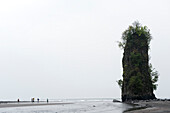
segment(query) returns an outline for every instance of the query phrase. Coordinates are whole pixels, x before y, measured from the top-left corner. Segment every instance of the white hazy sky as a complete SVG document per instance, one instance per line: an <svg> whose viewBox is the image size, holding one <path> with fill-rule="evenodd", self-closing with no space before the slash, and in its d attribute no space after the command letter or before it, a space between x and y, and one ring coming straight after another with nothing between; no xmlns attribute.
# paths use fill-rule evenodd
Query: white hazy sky
<svg viewBox="0 0 170 113"><path fill-rule="evenodd" d="M120 90L116 82L122 75L122 70L121 63L123 51L118 48L116 41L120 40L123 31L136 20L150 28L153 39L151 42L151 48L150 52L151 58L151 62L156 69L160 74L158 90L155 92L157 97L162 98L170 98L170 90L168 88L170 84L169 66L170 60L170 41L169 37L170 27L170 0L0 0L0 93L0 100L15 100L18 98L28 100L32 97L47 98L78 98L107 97L120 98Z"/></svg>

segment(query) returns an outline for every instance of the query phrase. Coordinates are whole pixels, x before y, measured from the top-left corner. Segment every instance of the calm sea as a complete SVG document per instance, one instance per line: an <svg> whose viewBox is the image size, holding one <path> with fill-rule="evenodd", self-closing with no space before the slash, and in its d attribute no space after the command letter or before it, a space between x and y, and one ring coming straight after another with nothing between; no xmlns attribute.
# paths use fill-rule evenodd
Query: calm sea
<svg viewBox="0 0 170 113"><path fill-rule="evenodd" d="M48 101L52 103L55 102L55 103L58 102L62 103L66 102L73 103L73 104L56 105L40 106L36 106L20 107L2 108L0 108L0 113L121 113L126 110L132 108L132 106L127 104L119 103L112 102L113 99L60 99L52 99Z"/></svg>

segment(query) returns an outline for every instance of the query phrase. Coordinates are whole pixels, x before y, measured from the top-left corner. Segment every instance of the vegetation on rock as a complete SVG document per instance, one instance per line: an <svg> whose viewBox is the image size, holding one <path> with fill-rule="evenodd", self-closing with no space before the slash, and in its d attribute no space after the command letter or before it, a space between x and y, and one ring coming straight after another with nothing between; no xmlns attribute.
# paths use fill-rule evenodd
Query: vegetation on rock
<svg viewBox="0 0 170 113"><path fill-rule="evenodd" d="M154 99L155 97L154 93L153 95L153 90L156 90L157 86L156 82L158 81L158 72L153 69L151 63L149 66L149 54L148 56L149 45L152 38L150 32L150 30L145 26L141 26L139 22L134 22L132 26L129 26L129 28L123 32L122 37L122 42L119 42L119 47L123 49L124 49L123 57L122 61L123 69L123 80L119 80L117 81L122 90L122 101L135 100L135 99L139 100Z"/></svg>

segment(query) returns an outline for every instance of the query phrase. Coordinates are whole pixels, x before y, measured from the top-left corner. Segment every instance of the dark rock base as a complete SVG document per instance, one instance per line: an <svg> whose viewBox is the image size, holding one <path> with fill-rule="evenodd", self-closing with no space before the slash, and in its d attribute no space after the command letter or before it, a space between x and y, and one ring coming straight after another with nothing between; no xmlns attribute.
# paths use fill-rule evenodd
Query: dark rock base
<svg viewBox="0 0 170 113"><path fill-rule="evenodd" d="M143 95L141 96L137 95L139 96L135 96L123 95L122 98L122 102L130 101L137 100L151 100L156 99L155 95L154 94L152 95Z"/></svg>

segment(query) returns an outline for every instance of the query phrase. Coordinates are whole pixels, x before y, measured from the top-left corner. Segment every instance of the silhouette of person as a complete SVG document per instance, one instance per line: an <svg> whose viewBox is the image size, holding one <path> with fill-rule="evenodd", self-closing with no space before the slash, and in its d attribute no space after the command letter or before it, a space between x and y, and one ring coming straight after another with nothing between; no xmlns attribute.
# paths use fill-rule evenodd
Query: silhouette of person
<svg viewBox="0 0 170 113"><path fill-rule="evenodd" d="M37 102L39 102L39 98L37 98Z"/></svg>
<svg viewBox="0 0 170 113"><path fill-rule="evenodd" d="M34 98L32 98L31 101L34 102Z"/></svg>

